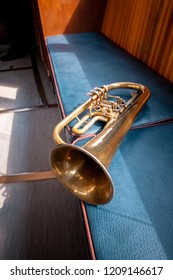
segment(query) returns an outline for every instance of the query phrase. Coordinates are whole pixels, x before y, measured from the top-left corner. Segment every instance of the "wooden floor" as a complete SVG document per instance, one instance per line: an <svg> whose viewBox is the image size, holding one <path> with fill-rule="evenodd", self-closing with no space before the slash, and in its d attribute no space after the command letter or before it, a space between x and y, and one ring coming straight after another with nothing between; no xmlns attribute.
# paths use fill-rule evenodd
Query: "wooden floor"
<svg viewBox="0 0 173 280"><path fill-rule="evenodd" d="M69 259L89 259L90 257L87 244L79 200L71 195L64 187L60 185L56 179L50 179L27 182L4 183L0 182L0 259ZM22 59L9 62L0 62L0 176L4 176L17 173L40 172L50 170L49 159L49 154L54 145L52 134L54 126L60 119L60 115L56 103L56 99L42 63L38 56L36 58L29 55Z"/></svg>

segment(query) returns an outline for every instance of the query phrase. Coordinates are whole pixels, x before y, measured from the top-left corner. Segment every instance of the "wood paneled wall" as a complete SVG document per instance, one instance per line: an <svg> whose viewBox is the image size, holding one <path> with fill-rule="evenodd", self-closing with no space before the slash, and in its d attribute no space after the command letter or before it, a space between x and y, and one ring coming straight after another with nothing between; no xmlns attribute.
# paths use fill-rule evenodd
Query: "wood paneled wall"
<svg viewBox="0 0 173 280"><path fill-rule="evenodd" d="M38 9L42 27L43 37L60 34L96 31L100 31L131 54L155 70L173 83L173 0L98 0L37 0Z"/></svg>
<svg viewBox="0 0 173 280"><path fill-rule="evenodd" d="M101 0L97 1L93 0L37 0L39 10L40 14L44 37L51 35L54 35L66 33L74 33L94 31L99 31L101 28L103 18L107 0Z"/></svg>
<svg viewBox="0 0 173 280"><path fill-rule="evenodd" d="M104 34L131 54L152 68L173 83L173 1L171 0L108 0L102 27L102 31Z"/></svg>

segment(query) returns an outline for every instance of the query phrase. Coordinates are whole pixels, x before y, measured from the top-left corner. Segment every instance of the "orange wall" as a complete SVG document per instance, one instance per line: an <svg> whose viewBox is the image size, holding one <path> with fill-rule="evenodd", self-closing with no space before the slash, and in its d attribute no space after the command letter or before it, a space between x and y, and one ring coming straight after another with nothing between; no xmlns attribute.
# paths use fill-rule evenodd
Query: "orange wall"
<svg viewBox="0 0 173 280"><path fill-rule="evenodd" d="M67 33L74 33L94 31L99 31L101 28L102 21L107 0L98 0L100 1L94 0L37 0L38 5L41 19L44 36Z"/></svg>
<svg viewBox="0 0 173 280"><path fill-rule="evenodd" d="M108 0L102 27L102 32L116 43L143 62L171 81L173 83L173 1L171 0Z"/></svg>

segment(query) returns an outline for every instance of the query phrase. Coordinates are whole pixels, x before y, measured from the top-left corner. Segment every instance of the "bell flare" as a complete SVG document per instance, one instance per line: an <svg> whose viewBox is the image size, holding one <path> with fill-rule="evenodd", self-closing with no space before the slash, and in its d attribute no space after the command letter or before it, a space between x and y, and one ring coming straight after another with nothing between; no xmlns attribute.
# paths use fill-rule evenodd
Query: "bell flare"
<svg viewBox="0 0 173 280"><path fill-rule="evenodd" d="M113 183L111 178L107 170L103 164L93 155L82 147L75 146L71 144L61 144L54 147L51 152L50 157L50 163L55 174L58 180L74 195L80 199L90 204L97 205L106 204L112 199L113 195Z"/></svg>

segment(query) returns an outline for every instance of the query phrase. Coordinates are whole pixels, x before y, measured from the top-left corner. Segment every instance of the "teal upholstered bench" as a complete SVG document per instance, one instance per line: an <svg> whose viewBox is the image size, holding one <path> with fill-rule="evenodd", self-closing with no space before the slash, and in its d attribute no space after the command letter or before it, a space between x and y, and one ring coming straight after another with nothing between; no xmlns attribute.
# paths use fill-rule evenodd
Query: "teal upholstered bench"
<svg viewBox="0 0 173 280"><path fill-rule="evenodd" d="M115 194L111 202L102 206L95 206L81 203L90 247L93 258L102 259L173 259L173 224L172 220L173 214L173 133L173 85L168 81L124 51L100 33L82 33L47 37L46 41L54 82L63 118L88 99L86 93L96 86L125 81L139 83L147 86L151 92L151 97L138 116L131 129L125 137L110 166L109 171L115 185ZM96 124L89 133L96 134L99 128ZM79 137L77 144L82 146L82 141Z"/></svg>

